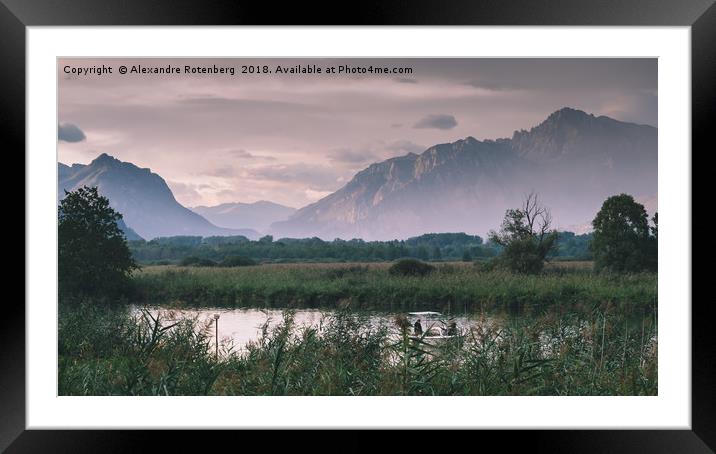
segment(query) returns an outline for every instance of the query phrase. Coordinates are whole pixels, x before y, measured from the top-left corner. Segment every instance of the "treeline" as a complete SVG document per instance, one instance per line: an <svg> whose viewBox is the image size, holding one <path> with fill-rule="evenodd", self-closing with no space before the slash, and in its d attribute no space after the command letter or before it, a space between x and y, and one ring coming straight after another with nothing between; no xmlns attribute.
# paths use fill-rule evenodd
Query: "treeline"
<svg viewBox="0 0 716 454"><path fill-rule="evenodd" d="M403 240L383 241L366 241L359 239L325 241L315 237L300 239L283 238L275 240L269 235L253 242L244 236L203 237L199 236L179 236L160 238L149 241L140 240L128 242L133 258L139 262L147 264L158 263L181 263L187 260L209 260L219 263L237 257L245 257L264 262L288 262L303 261L326 262L344 262L357 261L370 262L391 261L402 258L415 258L427 261L467 261L482 260L497 256L502 247L492 242L484 242L480 236L461 233L431 233ZM552 256L556 257L586 260L592 258L589 249L591 234L577 235L571 232L563 232L559 234L558 246Z"/></svg>

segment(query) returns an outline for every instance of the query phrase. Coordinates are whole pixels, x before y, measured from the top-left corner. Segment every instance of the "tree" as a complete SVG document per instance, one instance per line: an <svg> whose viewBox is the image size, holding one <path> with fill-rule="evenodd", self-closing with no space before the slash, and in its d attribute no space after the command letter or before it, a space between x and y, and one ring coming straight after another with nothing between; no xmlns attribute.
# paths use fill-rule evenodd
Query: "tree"
<svg viewBox="0 0 716 454"><path fill-rule="evenodd" d="M607 198L592 222L594 230L592 245L596 269L600 270L604 269L617 272L631 272L656 269L657 261L657 240L658 214L653 217L654 225L650 230L647 213L643 205L636 202L631 195L621 194Z"/></svg>
<svg viewBox="0 0 716 454"><path fill-rule="evenodd" d="M503 251L498 260L499 264L515 272L524 273L538 273L543 269L544 263L548 255L555 247L558 236L557 232L551 228L552 220L550 210L539 203L538 194L530 193L525 199L522 208L507 210L499 232L491 231L489 237L491 241L503 247Z"/></svg>
<svg viewBox="0 0 716 454"><path fill-rule="evenodd" d="M107 198L99 195L96 187L83 187L71 192L65 191L65 197L60 203L58 217L58 268L59 292L61 296L115 296L125 289L132 271L138 267L132 257L123 234L117 223L123 216L111 208Z"/></svg>

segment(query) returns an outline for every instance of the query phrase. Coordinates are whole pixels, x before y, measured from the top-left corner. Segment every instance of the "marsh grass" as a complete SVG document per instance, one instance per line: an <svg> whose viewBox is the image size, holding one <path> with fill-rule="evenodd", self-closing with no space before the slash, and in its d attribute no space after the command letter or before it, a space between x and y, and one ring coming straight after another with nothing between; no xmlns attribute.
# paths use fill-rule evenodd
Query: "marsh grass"
<svg viewBox="0 0 716 454"><path fill-rule="evenodd" d="M212 357L209 338L205 330L197 329L197 320L187 319L176 322L167 322L159 315L153 315L148 311L141 311L136 317L130 314L127 307L106 307L89 304L75 305L60 305L58 329L59 381L59 395L207 395L220 370Z"/></svg>
<svg viewBox="0 0 716 454"><path fill-rule="evenodd" d="M489 310L493 309L538 310L545 306L563 305L603 309L606 304L643 308L652 306L656 298L656 273L645 273L624 275L597 273L584 266L561 267L552 265L539 275L518 275L496 270L486 271L471 264L446 263L437 265L435 271L424 276L405 276L388 273L389 264L274 264L227 269L192 267L160 266L145 267L134 275L137 301L153 304L177 303L198 307L205 306L294 308L335 307L341 300L350 300L354 309L372 309L395 311L430 308L436 310Z"/></svg>
<svg viewBox="0 0 716 454"><path fill-rule="evenodd" d="M566 311L556 307L533 317L483 317L465 328L460 338L434 349L424 339L412 340L398 327L373 326L367 317L346 307L326 315L316 327L296 326L293 311L284 311L282 319L269 321L262 326L260 337L240 353L225 344L217 360L206 327L191 319L170 322L145 311L134 317L126 308L102 309L95 306L61 306L59 329L59 394L67 395L523 395L657 395L657 351L656 314L641 309L625 310L609 303L603 307Z"/></svg>

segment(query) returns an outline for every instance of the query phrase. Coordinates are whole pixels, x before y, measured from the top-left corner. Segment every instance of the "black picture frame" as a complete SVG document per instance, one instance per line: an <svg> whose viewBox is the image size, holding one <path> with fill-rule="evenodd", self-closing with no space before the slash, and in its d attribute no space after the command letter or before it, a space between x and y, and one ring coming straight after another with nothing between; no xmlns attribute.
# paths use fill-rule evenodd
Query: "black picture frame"
<svg viewBox="0 0 716 454"><path fill-rule="evenodd" d="M452 26L475 25L626 26L691 26L692 45L692 170L694 157L706 153L712 134L711 120L716 109L716 7L713 0L504 0L439 2L435 1L365 1L353 4L315 2L311 4L294 2L279 6L268 2L222 1L193 2L181 0L142 1L138 0L77 0L70 2L47 0L0 0L0 127L3 131L6 155L25 156L15 151L25 149L25 34L27 26L248 25L435 25ZM705 298L692 305L692 430L581 430L517 431L507 434L501 431L481 431L479 445L489 446L492 441L513 449L517 444L531 451L568 452L712 452L716 449L716 356L711 328L712 302ZM0 325L0 451L15 452L133 452L146 447L146 434L134 431L59 431L25 430L25 311L16 298L6 298ZM206 439L201 435L174 431L168 436L159 436L164 452L182 446L193 439ZM374 449L372 437L348 435L352 449ZM413 435L407 434L382 446L401 445ZM684 244L671 246L692 248L689 237ZM709 238L701 235L692 228L693 238ZM237 439L225 430L220 437ZM699 192L692 190L694 200L699 200ZM21 212L16 196L15 214ZM691 302L667 302L662 304L686 304Z"/></svg>

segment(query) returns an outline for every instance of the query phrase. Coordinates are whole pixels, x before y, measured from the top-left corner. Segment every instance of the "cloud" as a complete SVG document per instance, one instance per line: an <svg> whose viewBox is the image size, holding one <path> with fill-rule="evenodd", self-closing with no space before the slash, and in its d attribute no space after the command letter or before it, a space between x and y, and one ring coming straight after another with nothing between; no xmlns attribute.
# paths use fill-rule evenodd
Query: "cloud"
<svg viewBox="0 0 716 454"><path fill-rule="evenodd" d="M341 163L356 164L370 162L380 159L372 151L364 149L365 150L357 150L345 148L335 150L327 155L332 162Z"/></svg>
<svg viewBox="0 0 716 454"><path fill-rule="evenodd" d="M439 129L446 130L451 129L457 126L457 122L454 116L450 115L440 114L429 114L421 119L413 125L413 128L420 129Z"/></svg>
<svg viewBox="0 0 716 454"><path fill-rule="evenodd" d="M412 84L416 84L419 82L415 79L408 78L402 77L398 78L394 78L393 80L396 82L401 83Z"/></svg>
<svg viewBox="0 0 716 454"><path fill-rule="evenodd" d="M256 155L247 151L243 149L233 149L228 151L228 153L233 158L249 160L260 159L270 161L276 160L276 158L271 156L266 156Z"/></svg>
<svg viewBox="0 0 716 454"><path fill-rule="evenodd" d="M386 149L391 151L398 152L419 153L427 149L427 147L412 142L407 140L399 140L389 144L385 146Z"/></svg>
<svg viewBox="0 0 716 454"><path fill-rule="evenodd" d="M310 189L325 191L333 191L339 186L338 177L335 170L328 167L303 164L297 164L275 165L247 169L249 177L256 179L268 180L283 183L301 183L309 186Z"/></svg>
<svg viewBox="0 0 716 454"><path fill-rule="evenodd" d="M236 150L230 150L229 152L233 157L243 159L254 159L256 156L247 151L243 149L238 149Z"/></svg>
<svg viewBox="0 0 716 454"><path fill-rule="evenodd" d="M222 165L203 173L206 175L218 177L223 178L231 178L235 176L235 172L234 168L230 165Z"/></svg>
<svg viewBox="0 0 716 454"><path fill-rule="evenodd" d="M208 109L217 111L230 110L250 110L268 111L273 112L277 110L290 111L312 111L317 110L315 106L309 104L297 102L282 101L266 99L230 98L230 97L206 95L195 96L179 97L176 101L178 104L194 108Z"/></svg>
<svg viewBox="0 0 716 454"><path fill-rule="evenodd" d="M310 189L305 189L304 193L306 197L309 201L314 202L319 200L331 194L334 191L317 191Z"/></svg>
<svg viewBox="0 0 716 454"><path fill-rule="evenodd" d="M519 90L523 88L519 84L512 82L496 80L488 80L485 79L481 80L474 80L466 83L466 84L475 88L485 90L499 92L508 91Z"/></svg>
<svg viewBox="0 0 716 454"><path fill-rule="evenodd" d="M187 206L193 206L200 205L203 200L202 194L197 189L195 185L176 181L167 180L167 183L176 199Z"/></svg>
<svg viewBox="0 0 716 454"><path fill-rule="evenodd" d="M58 140L72 143L84 141L86 137L84 133L80 128L73 124L68 123L58 124Z"/></svg>

